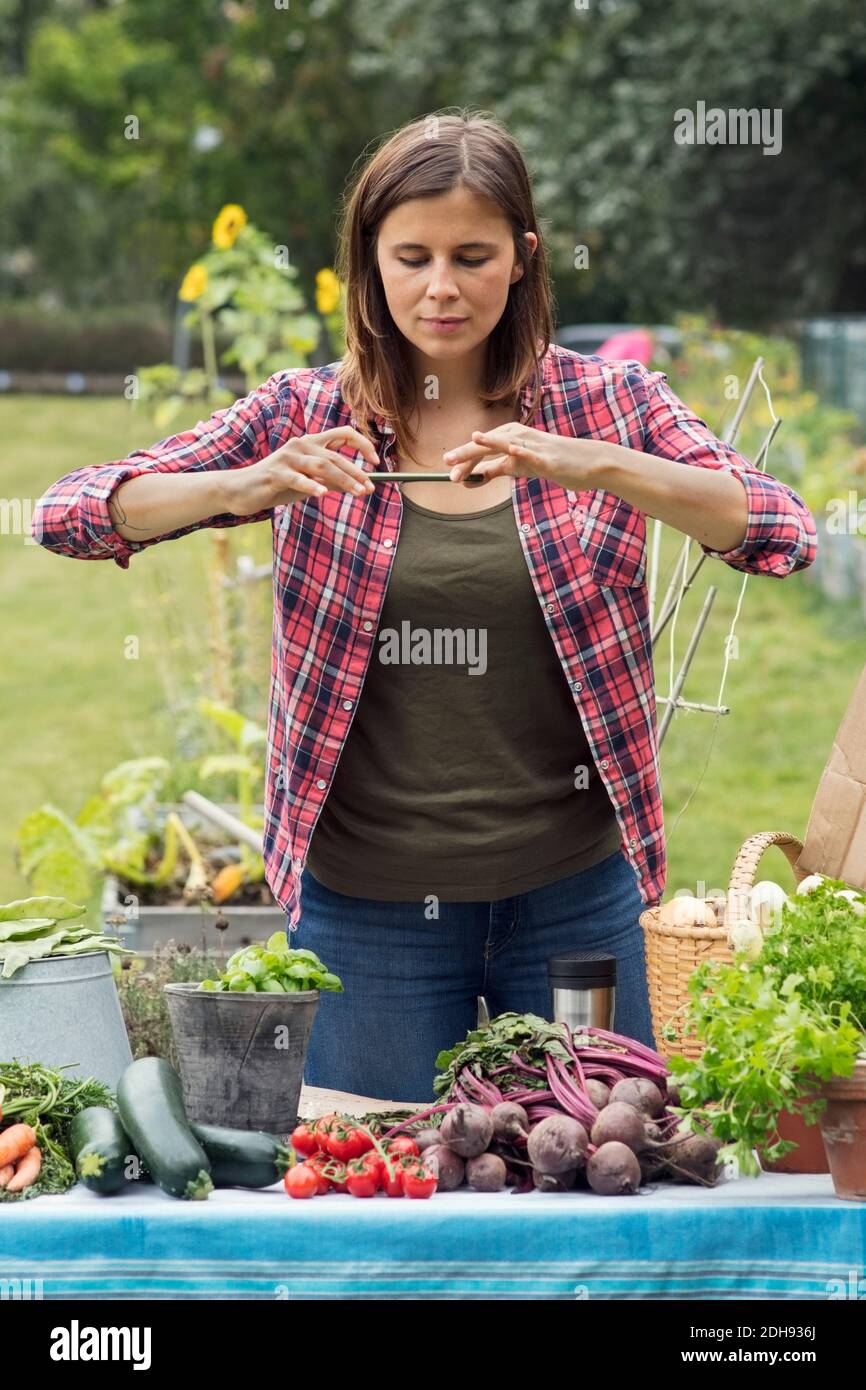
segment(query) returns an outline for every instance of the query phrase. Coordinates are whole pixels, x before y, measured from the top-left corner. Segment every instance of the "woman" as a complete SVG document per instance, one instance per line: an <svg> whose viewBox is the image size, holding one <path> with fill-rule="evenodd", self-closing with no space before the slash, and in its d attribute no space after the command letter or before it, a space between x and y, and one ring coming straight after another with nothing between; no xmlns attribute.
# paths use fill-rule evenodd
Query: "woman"
<svg viewBox="0 0 866 1390"><path fill-rule="evenodd" d="M144 547L206 527L270 518L274 536L274 629L264 845L268 882L285 910L294 945L312 948L342 977L346 993L321 997L305 1082L400 1101L429 1100L437 1053L474 1028L479 994L492 1012L551 1013L546 962L568 949L607 952L617 957L616 1030L652 1043L639 913L660 900L666 876L645 561L645 515L661 518L739 571L783 577L814 559L816 529L802 499L716 438L670 391L663 373L552 347L552 300L529 177L514 139L493 118L461 112L414 121L389 138L362 168L344 208L337 267L347 287L347 352L339 364L278 372L251 394L197 426L119 461L80 469L57 482L40 500L33 531L50 550L87 559L112 557L122 568ZM451 481L371 482L368 472L446 470Z"/></svg>

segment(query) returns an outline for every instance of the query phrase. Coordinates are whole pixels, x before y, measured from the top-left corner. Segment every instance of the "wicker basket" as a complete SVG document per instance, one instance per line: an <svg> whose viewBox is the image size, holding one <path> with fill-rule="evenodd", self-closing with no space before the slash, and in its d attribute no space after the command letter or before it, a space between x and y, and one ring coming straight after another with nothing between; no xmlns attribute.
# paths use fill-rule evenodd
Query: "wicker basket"
<svg viewBox="0 0 866 1390"><path fill-rule="evenodd" d="M807 875L806 871L797 869L796 864L803 847L801 840L786 832L777 831L755 833L745 841L738 852L731 874L726 903L726 913L722 925L713 927L667 925L659 920L661 905L645 910L639 918L645 934L648 987L657 1049L663 1056L675 1051L694 1060L702 1054L703 1043L692 1035L672 1042L662 1038L662 1029L676 1016L683 1018L682 1009L688 998L688 980L695 968L707 959L732 963L733 957L729 939L729 911L755 883L757 866L765 850L772 845L778 845L790 863L798 885Z"/></svg>

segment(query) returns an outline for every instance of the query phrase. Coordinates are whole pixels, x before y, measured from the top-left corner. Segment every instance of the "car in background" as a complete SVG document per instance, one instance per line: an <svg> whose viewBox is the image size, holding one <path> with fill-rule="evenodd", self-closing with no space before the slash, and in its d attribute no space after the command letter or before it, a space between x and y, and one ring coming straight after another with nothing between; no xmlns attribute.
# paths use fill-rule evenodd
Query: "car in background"
<svg viewBox="0 0 866 1390"><path fill-rule="evenodd" d="M683 334L671 325L652 325L613 323L588 323L561 326L555 333L554 340L558 345L584 355L597 355L618 358L636 356L642 361L651 354L671 359L679 355L683 345Z"/></svg>

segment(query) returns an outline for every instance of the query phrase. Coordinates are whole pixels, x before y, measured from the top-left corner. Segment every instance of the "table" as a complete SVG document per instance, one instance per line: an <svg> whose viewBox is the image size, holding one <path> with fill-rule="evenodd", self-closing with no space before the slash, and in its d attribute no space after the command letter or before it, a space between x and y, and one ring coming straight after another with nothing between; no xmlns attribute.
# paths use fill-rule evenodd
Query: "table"
<svg viewBox="0 0 866 1390"><path fill-rule="evenodd" d="M827 1300L830 1295L866 1294L866 1204L835 1199L830 1177L765 1174L758 1178L727 1180L711 1190L665 1183L626 1198L603 1198L589 1192L476 1194L466 1188L424 1200L390 1199L383 1194L364 1200L338 1193L303 1201L289 1199L280 1184L260 1191L218 1190L201 1203L176 1200L149 1186L103 1198L78 1185L67 1193L0 1207L0 1265L4 1280L42 1280L41 1297L83 1299L461 1299L676 1299L781 1298Z"/></svg>

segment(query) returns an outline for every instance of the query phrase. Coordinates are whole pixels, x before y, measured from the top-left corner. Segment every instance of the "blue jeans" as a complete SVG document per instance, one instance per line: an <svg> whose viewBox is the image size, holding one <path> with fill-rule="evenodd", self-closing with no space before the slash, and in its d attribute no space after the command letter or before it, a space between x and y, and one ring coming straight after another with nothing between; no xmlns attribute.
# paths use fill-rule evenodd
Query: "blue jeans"
<svg viewBox="0 0 866 1390"><path fill-rule="evenodd" d="M438 920L427 920L424 902L378 901L340 894L322 885L306 867L301 879L301 916L297 930L289 935L291 947L312 949L342 980L344 993L322 992L314 1022L304 1072L305 1084L401 1102L434 1101L433 1082L437 1053L463 1040L477 1025L477 997L484 996L491 1017L508 1010L553 1018L546 963L554 955L572 950L604 949L617 958L614 1030L654 1046L647 988L643 932L638 919L643 907L634 870L620 849L593 867L558 881L500 901L438 902Z"/></svg>

